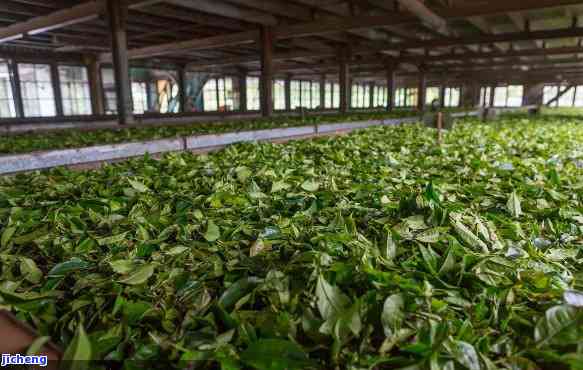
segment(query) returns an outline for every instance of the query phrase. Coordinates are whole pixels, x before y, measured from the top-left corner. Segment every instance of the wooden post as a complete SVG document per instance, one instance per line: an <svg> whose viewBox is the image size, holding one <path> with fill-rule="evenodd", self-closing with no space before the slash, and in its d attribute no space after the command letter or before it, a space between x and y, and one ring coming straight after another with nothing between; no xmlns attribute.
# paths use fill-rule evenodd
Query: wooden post
<svg viewBox="0 0 583 370"><path fill-rule="evenodd" d="M287 75L285 81L285 107L286 111L291 111L291 75Z"/></svg>
<svg viewBox="0 0 583 370"><path fill-rule="evenodd" d="M186 88L186 75L185 66L182 65L178 67L177 76L179 89L178 93L179 103L179 112L182 113L186 112L187 98L186 93L187 95Z"/></svg>
<svg viewBox="0 0 583 370"><path fill-rule="evenodd" d="M325 74L321 76L320 83L320 110L324 110L325 108L325 96L326 88L325 90L326 84L326 76Z"/></svg>
<svg viewBox="0 0 583 370"><path fill-rule="evenodd" d="M102 83L100 69L100 65L96 58L89 58L87 65L89 78L91 101L92 107L92 111L94 115L104 115L104 95L102 89Z"/></svg>
<svg viewBox="0 0 583 370"><path fill-rule="evenodd" d="M443 119L443 114L442 112L438 112L437 115L437 141L438 145L441 145L442 141L442 137Z"/></svg>
<svg viewBox="0 0 583 370"><path fill-rule="evenodd" d="M131 87L127 45L127 12L128 12L126 0L107 0L107 7L112 45L112 54L117 100L117 111L119 124L123 125L133 123L133 113L131 97Z"/></svg>
<svg viewBox="0 0 583 370"><path fill-rule="evenodd" d="M444 83L442 83L440 87L440 94L439 98L440 102L440 107L445 107L445 91L446 87Z"/></svg>
<svg viewBox="0 0 583 370"><path fill-rule="evenodd" d="M24 113L24 107L23 103L19 72L18 71L18 64L14 61L9 61L8 64L9 71L13 78L13 92L15 103L16 116L21 118L25 116Z"/></svg>
<svg viewBox="0 0 583 370"><path fill-rule="evenodd" d="M340 113L347 113L350 105L350 93L349 95L350 87L350 81L348 61L349 56L347 51L343 50L340 55L340 71L339 75L340 91Z"/></svg>
<svg viewBox="0 0 583 370"><path fill-rule="evenodd" d="M423 110L425 106L426 88L426 77L425 68L422 64L419 68L418 89L418 99L417 108L420 112Z"/></svg>
<svg viewBox="0 0 583 370"><path fill-rule="evenodd" d="M489 88L491 89L490 94L490 99L488 107L494 107L495 95L495 93L496 85L493 85Z"/></svg>
<svg viewBox="0 0 583 370"><path fill-rule="evenodd" d="M243 69L240 69L238 74L239 88L239 111L244 112L248 111L247 110L247 71Z"/></svg>
<svg viewBox="0 0 583 370"><path fill-rule="evenodd" d="M54 93L54 97L56 109L56 116L64 116L63 103L59 72L57 62L50 64L51 77Z"/></svg>
<svg viewBox="0 0 583 370"><path fill-rule="evenodd" d="M261 31L261 44L262 48L261 53L261 88L260 92L261 98L261 111L263 117L270 117L273 113L273 32L271 26L262 26Z"/></svg>
<svg viewBox="0 0 583 370"><path fill-rule="evenodd" d="M396 86L396 70L395 66L388 66L386 75L387 85L387 111L392 111L395 107L395 101L394 101Z"/></svg>

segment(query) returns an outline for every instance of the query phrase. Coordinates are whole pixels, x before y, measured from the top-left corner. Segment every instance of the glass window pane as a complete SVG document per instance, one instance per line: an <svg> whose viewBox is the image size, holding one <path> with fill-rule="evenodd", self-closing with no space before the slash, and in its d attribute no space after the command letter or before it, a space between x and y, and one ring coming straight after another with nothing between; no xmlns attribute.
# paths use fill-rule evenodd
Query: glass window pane
<svg viewBox="0 0 583 370"><path fill-rule="evenodd" d="M50 70L50 65L42 64L32 64L20 63L18 69L22 94L22 101L24 108L24 113L25 117L33 117L56 116L56 106L54 98L54 94Z"/></svg>
<svg viewBox="0 0 583 370"><path fill-rule="evenodd" d="M0 60L0 118L12 118L16 117L15 105L13 93L13 81L9 71L8 64L7 62Z"/></svg>

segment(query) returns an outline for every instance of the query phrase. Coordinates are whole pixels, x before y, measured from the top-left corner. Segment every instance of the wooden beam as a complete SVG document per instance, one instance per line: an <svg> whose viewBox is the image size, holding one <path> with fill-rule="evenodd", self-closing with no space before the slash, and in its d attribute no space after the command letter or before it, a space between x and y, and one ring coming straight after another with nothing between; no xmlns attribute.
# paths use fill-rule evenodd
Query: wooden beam
<svg viewBox="0 0 583 370"><path fill-rule="evenodd" d="M388 15L360 16L330 20L326 20L275 27L273 31L275 39L285 39L348 31L358 29L367 29L386 26L405 25L418 22L416 18L403 13L396 13ZM366 46L354 51L360 53L399 50L479 44L489 44L497 42L523 41L540 39L563 38L583 36L583 28L570 28L559 30L523 32L462 38L444 38L412 42L390 44L384 43L373 48ZM176 53L187 50L209 49L254 43L259 40L259 31L246 31L236 33L176 42L134 49L129 52L129 58L142 58ZM505 1L506 7L502 6L502 2L486 3L458 8L446 8L434 11L446 20L499 13L500 12L532 10L564 4L583 3L583 0L539 0L527 0L529 7L517 2ZM106 54L100 60L107 60L112 58Z"/></svg>
<svg viewBox="0 0 583 370"><path fill-rule="evenodd" d="M255 43L259 38L259 32L255 31L248 31L231 34L209 37L158 45L130 50L127 55L131 59L137 59L176 53L181 51L190 50L188 51L219 48L223 47L236 46ZM111 61L111 53L103 54L100 58L101 61Z"/></svg>
<svg viewBox="0 0 583 370"><path fill-rule="evenodd" d="M305 7L293 4L288 1L283 2L276 0L271 0L267 1L263 0L228 0L230 3L253 8L263 12L270 13L289 18L308 20L312 19L312 11Z"/></svg>
<svg viewBox="0 0 583 370"><path fill-rule="evenodd" d="M256 23L263 25L268 25L273 26L277 24L277 19L272 15L254 11L244 9L230 4L217 1L205 0L198 0L194 1L186 0L165 0L165 2L174 5L180 6L185 8L192 9L206 13L218 15L229 18L239 19L247 22Z"/></svg>
<svg viewBox="0 0 583 370"><path fill-rule="evenodd" d="M104 11L103 2L98 0L94 0L77 5L67 9L57 11L48 15L38 17L0 29L0 43L9 41L29 35L33 35L44 32L95 19L98 15Z"/></svg>
<svg viewBox="0 0 583 370"><path fill-rule="evenodd" d="M131 98L131 85L127 46L127 5L124 0L107 0L107 8L112 42L113 58L113 63L117 100L117 109L118 119L120 124L129 124L133 122L133 110Z"/></svg>
<svg viewBox="0 0 583 370"><path fill-rule="evenodd" d="M414 14L426 24L430 28L440 33L445 35L449 34L447 27L447 22L441 17L435 13L430 9L422 2L418 0L398 0L399 4L409 11Z"/></svg>
<svg viewBox="0 0 583 370"><path fill-rule="evenodd" d="M270 26L262 26L261 31L262 56L261 61L261 84L260 82L261 111L263 117L269 117L273 115L273 50L274 46L273 39L273 32Z"/></svg>
<svg viewBox="0 0 583 370"><path fill-rule="evenodd" d="M504 52L465 53L460 55L458 54L446 54L435 56L409 56L400 58L399 61L406 63L419 63L423 61L427 62L446 61L466 61L480 59L505 58L513 57L532 56L558 55L575 54L583 53L583 47L559 47L557 48L533 49L511 50Z"/></svg>

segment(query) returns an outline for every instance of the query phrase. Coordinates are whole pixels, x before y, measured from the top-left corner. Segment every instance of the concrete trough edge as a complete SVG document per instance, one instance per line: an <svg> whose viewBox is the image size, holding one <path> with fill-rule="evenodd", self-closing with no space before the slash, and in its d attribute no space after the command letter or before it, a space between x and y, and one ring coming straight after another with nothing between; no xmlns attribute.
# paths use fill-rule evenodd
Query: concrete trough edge
<svg viewBox="0 0 583 370"><path fill-rule="evenodd" d="M305 126L236 132L165 139L142 142L134 142L95 146L82 148L57 150L33 153L9 155L0 156L0 175L44 169L61 166L86 164L90 163L136 157L148 153L152 154L188 150L194 150L227 145L239 142L281 139L338 131L346 131L381 125L394 125L404 123L411 123L419 121L419 117L405 117L400 118L338 123L313 126Z"/></svg>
<svg viewBox="0 0 583 370"><path fill-rule="evenodd" d="M384 120L370 120L368 121L351 122L328 124L318 125L318 133L322 133L338 131L359 129L368 127L382 125Z"/></svg>
<svg viewBox="0 0 583 370"><path fill-rule="evenodd" d="M28 171L43 169L60 166L83 164L104 161L133 157L142 155L146 153L151 153L151 154L184 150L184 141L181 137L172 139L166 139L144 142L136 142L97 146L73 149L56 150L52 151L4 156L0 156L0 174L5 174Z"/></svg>
<svg viewBox="0 0 583 370"><path fill-rule="evenodd" d="M284 138L315 134L316 131L314 126L299 126L301 127L296 127L262 130L248 131L220 134L213 134L207 135L186 137L186 144L185 146L187 150L201 149L232 144L240 142L253 141L257 141Z"/></svg>

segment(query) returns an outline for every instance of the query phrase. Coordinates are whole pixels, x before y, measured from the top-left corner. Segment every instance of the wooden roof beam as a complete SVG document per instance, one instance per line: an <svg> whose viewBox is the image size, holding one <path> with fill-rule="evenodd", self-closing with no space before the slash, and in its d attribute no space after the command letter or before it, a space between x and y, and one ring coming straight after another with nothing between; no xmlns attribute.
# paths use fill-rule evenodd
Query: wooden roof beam
<svg viewBox="0 0 583 370"><path fill-rule="evenodd" d="M219 15L224 17L237 19L253 23L257 23L263 25L275 26L278 23L276 18L272 15L240 8L231 4L220 2L216 0L198 0L194 1L184 0L165 0L166 3L211 14Z"/></svg>
<svg viewBox="0 0 583 370"><path fill-rule="evenodd" d="M449 31L447 27L447 21L435 13L425 5L422 1L418 0L398 0L399 4L416 16L431 29L435 30L439 33L445 35L449 35Z"/></svg>
<svg viewBox="0 0 583 370"><path fill-rule="evenodd" d="M97 18L99 14L104 11L104 5L102 1L91 1L66 9L57 11L45 16L38 17L0 29L0 43L9 41L24 37L24 35L33 35L68 26L78 23L85 22Z"/></svg>

